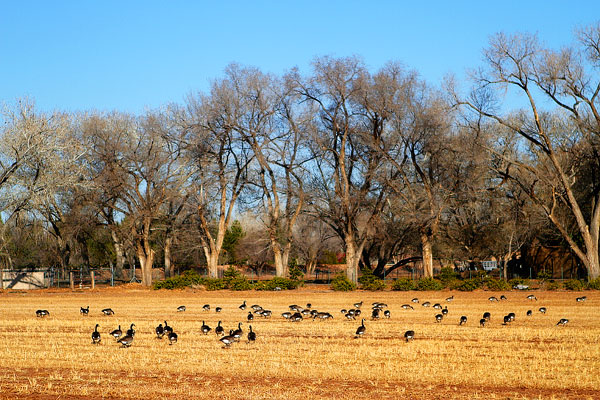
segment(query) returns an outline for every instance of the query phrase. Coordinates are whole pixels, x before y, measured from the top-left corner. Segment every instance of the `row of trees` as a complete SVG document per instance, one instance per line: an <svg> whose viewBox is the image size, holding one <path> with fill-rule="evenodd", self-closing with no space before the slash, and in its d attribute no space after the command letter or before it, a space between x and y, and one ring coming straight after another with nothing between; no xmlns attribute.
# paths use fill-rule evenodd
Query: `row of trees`
<svg viewBox="0 0 600 400"><path fill-rule="evenodd" d="M25 100L5 110L0 149L0 207L1 213L0 252L8 263L22 251L22 243L46 243L46 253L62 266L71 265L74 252L88 264L91 252L115 263L118 272L137 258L145 285L150 285L158 251L168 277L174 273L175 263L204 262L211 276L216 276L235 218L246 214L262 228L246 227L245 256L251 264L272 262L278 276L286 276L292 258L313 265L322 252L342 246L348 279L356 281L359 268L369 268L380 277L414 259L421 259L426 277L433 274L433 255L467 259L493 256L507 260L534 238L561 243L571 249L592 279L600 275L598 244L600 220L600 118L599 107L600 24L580 31L577 44L557 51L543 47L534 35L495 35L484 53L487 65L472 73L472 88L464 92L449 78L443 89L429 86L417 73L392 62L373 73L357 58L317 58L308 77L293 70L283 76L268 75L257 69L230 65L221 79L214 81L209 92L190 95L184 104L173 104L137 117L123 113L42 113ZM513 109L501 96L508 91L508 99L524 99L523 107Z"/></svg>

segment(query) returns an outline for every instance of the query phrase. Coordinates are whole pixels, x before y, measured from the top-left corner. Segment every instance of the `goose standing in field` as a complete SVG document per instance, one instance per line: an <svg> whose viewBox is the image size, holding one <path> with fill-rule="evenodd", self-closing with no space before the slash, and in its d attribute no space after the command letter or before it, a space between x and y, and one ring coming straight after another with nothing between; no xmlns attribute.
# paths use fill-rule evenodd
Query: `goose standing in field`
<svg viewBox="0 0 600 400"><path fill-rule="evenodd" d="M42 318L47 316L50 315L49 311L47 310L37 310L36 313L36 317L40 317Z"/></svg>
<svg viewBox="0 0 600 400"><path fill-rule="evenodd" d="M499 301L498 298L494 297L496 296L492 296L487 299L491 302L495 302L493 301L497 302Z"/></svg>
<svg viewBox="0 0 600 400"><path fill-rule="evenodd" d="M114 311L110 308L106 308L101 310L104 315L107 316L114 315Z"/></svg>
<svg viewBox="0 0 600 400"><path fill-rule="evenodd" d="M243 334L243 329L242 331L241 326L242 322L238 323L238 328L233 331L233 336L236 341L239 341L241 337Z"/></svg>
<svg viewBox="0 0 600 400"><path fill-rule="evenodd" d="M528 316L532 316L532 310L527 310L526 315Z"/></svg>
<svg viewBox="0 0 600 400"><path fill-rule="evenodd" d="M500 298L500 300L507 300L507 297L505 295L501 295Z"/></svg>
<svg viewBox="0 0 600 400"><path fill-rule="evenodd" d="M532 301L534 300L537 301L537 297L535 295L531 294L527 296L528 301L529 300L533 300Z"/></svg>
<svg viewBox="0 0 600 400"><path fill-rule="evenodd" d="M567 319L563 318L561 319L560 319L556 325L559 326L564 326L570 321Z"/></svg>
<svg viewBox="0 0 600 400"><path fill-rule="evenodd" d="M540 313L545 314L547 311L546 307L540 307L539 310Z"/></svg>
<svg viewBox="0 0 600 400"><path fill-rule="evenodd" d="M96 324L95 328L91 335L92 340L92 344L99 344L101 340L101 337L99 332L98 331L99 324Z"/></svg>
<svg viewBox="0 0 600 400"><path fill-rule="evenodd" d="M135 328L134 330L135 325L133 322L130 326L130 328L126 331L126 335L130 336L134 336L136 331L135 332Z"/></svg>
<svg viewBox="0 0 600 400"><path fill-rule="evenodd" d="M333 319L333 315L327 312L319 312L315 314L314 313L313 319L318 318L322 321L328 319Z"/></svg>
<svg viewBox="0 0 600 400"><path fill-rule="evenodd" d="M223 336L223 337L219 339L224 345L224 349L226 346L227 348L231 346L231 345L235 340L233 334L233 330L230 330L229 335Z"/></svg>
<svg viewBox="0 0 600 400"><path fill-rule="evenodd" d="M264 318L270 318L272 315L272 311L270 310L263 309L261 313L259 314Z"/></svg>
<svg viewBox="0 0 600 400"><path fill-rule="evenodd" d="M246 301L244 300L242 304L238 307L240 308L238 309L245 310L247 306L246 305Z"/></svg>
<svg viewBox="0 0 600 400"><path fill-rule="evenodd" d="M585 296L581 296L583 297L577 297L576 300L578 302L583 302L587 300L587 297Z"/></svg>
<svg viewBox="0 0 600 400"><path fill-rule="evenodd" d="M357 309L361 308L361 307L363 303L363 301L359 301L361 302L354 303L353 306Z"/></svg>
<svg viewBox="0 0 600 400"><path fill-rule="evenodd" d="M306 306L306 308L311 309L312 308L312 304L311 303L307 303Z"/></svg>
<svg viewBox="0 0 600 400"><path fill-rule="evenodd" d="M419 299L418 298L414 298L410 301L414 303L419 303Z"/></svg>
<svg viewBox="0 0 600 400"><path fill-rule="evenodd" d="M366 329L366 328L364 324L365 319L363 317L361 324L357 329L356 332L356 337L359 337L364 336Z"/></svg>
<svg viewBox="0 0 600 400"><path fill-rule="evenodd" d="M164 321L164 329L163 327L165 334L167 334L173 331L172 327L170 327L167 323L167 321Z"/></svg>
<svg viewBox="0 0 600 400"><path fill-rule="evenodd" d="M204 306L203 304L203 311L205 312L209 312L210 310L210 306L209 304L205 304Z"/></svg>
<svg viewBox="0 0 600 400"><path fill-rule="evenodd" d="M447 298L446 299L447 302L449 302L453 301L454 297L454 295L451 296Z"/></svg>
<svg viewBox="0 0 600 400"><path fill-rule="evenodd" d="M431 303L428 301L425 302L421 304L423 305L421 306L426 307L430 307Z"/></svg>
<svg viewBox="0 0 600 400"><path fill-rule="evenodd" d="M377 320L381 317L379 316L380 310L377 308L376 308L372 310L371 320Z"/></svg>
<svg viewBox="0 0 600 400"><path fill-rule="evenodd" d="M447 307L443 307L445 308L441 310L441 312L443 316L447 316L448 315L448 311Z"/></svg>
<svg viewBox="0 0 600 400"><path fill-rule="evenodd" d="M158 339L162 339L163 335L164 337L165 332L162 324L158 324L160 325L155 328L155 332L156 334Z"/></svg>
<svg viewBox="0 0 600 400"><path fill-rule="evenodd" d="M247 319L249 322L253 320L254 317L253 316L252 312L248 312Z"/></svg>
<svg viewBox="0 0 600 400"><path fill-rule="evenodd" d="M222 311L222 307L216 307L215 310L216 313L220 313Z"/></svg>
<svg viewBox="0 0 600 400"><path fill-rule="evenodd" d="M437 314L435 315L436 323L441 323L442 319L443 319L443 315L441 314Z"/></svg>
<svg viewBox="0 0 600 400"><path fill-rule="evenodd" d="M510 313L506 315L510 318L510 322L514 322L515 318L516 318L516 314L513 312Z"/></svg>
<svg viewBox="0 0 600 400"><path fill-rule="evenodd" d="M303 320L303 317L301 313L297 312L290 317L290 321L293 322L299 322Z"/></svg>
<svg viewBox="0 0 600 400"><path fill-rule="evenodd" d="M86 307L88 308L80 307L80 313L81 315L88 316L89 314L89 306Z"/></svg>
<svg viewBox="0 0 600 400"><path fill-rule="evenodd" d="M182 305L178 307L177 308L177 312L182 312L186 311L186 306Z"/></svg>
<svg viewBox="0 0 600 400"><path fill-rule="evenodd" d="M255 342L256 338L256 333L252 330L252 326L250 324L249 326L249 332L247 336L248 342L248 343L253 342Z"/></svg>
<svg viewBox="0 0 600 400"><path fill-rule="evenodd" d="M484 312L483 317L486 321L490 321L491 317L491 316L490 312Z"/></svg>
<svg viewBox="0 0 600 400"><path fill-rule="evenodd" d="M480 319L480 327L485 327L485 323L486 324L488 320L484 318Z"/></svg>
<svg viewBox="0 0 600 400"><path fill-rule="evenodd" d="M121 348L126 348L130 347L134 339L134 336L132 335L126 335L116 341L121 344Z"/></svg>
<svg viewBox="0 0 600 400"><path fill-rule="evenodd" d="M290 312L284 312L283 314L282 312L282 317L289 320L292 316L292 313Z"/></svg>
<svg viewBox="0 0 600 400"><path fill-rule="evenodd" d="M384 313L384 317L388 318L387 319L391 318L391 315L390 310L385 310Z"/></svg>
<svg viewBox="0 0 600 400"><path fill-rule="evenodd" d="M505 315L507 316L504 316L503 321L503 325L506 325L511 322L511 319L509 315Z"/></svg>
<svg viewBox="0 0 600 400"><path fill-rule="evenodd" d="M117 329L113 330L110 334L112 336L117 340L122 336L122 332L120 324Z"/></svg>
<svg viewBox="0 0 600 400"><path fill-rule="evenodd" d="M218 321L218 324L215 330L216 335L221 336L225 335L224 334L224 329L221 324L221 321Z"/></svg>
<svg viewBox="0 0 600 400"><path fill-rule="evenodd" d="M407 343L411 340L414 340L414 336L415 334L413 330L409 330L404 333L404 337Z"/></svg>
<svg viewBox="0 0 600 400"><path fill-rule="evenodd" d="M436 302L433 306L434 309L438 309L441 310L442 308L441 304L437 303Z"/></svg>
<svg viewBox="0 0 600 400"><path fill-rule="evenodd" d="M206 335L213 329L209 327L209 326L205 324L205 321L202 321L203 323L201 327L201 329L202 333Z"/></svg>
<svg viewBox="0 0 600 400"><path fill-rule="evenodd" d="M413 310L414 310L414 307L408 304L403 304L401 307L406 310L410 309Z"/></svg>
<svg viewBox="0 0 600 400"><path fill-rule="evenodd" d="M461 316L460 319L459 325L461 326L467 323L467 317L465 316Z"/></svg>
<svg viewBox="0 0 600 400"><path fill-rule="evenodd" d="M356 320L355 315L353 312L349 312L345 314L345 317L349 320Z"/></svg>
<svg viewBox="0 0 600 400"><path fill-rule="evenodd" d="M169 341L169 345L171 345L177 342L178 338L178 336L175 332L171 331L173 332L169 332L168 337Z"/></svg>

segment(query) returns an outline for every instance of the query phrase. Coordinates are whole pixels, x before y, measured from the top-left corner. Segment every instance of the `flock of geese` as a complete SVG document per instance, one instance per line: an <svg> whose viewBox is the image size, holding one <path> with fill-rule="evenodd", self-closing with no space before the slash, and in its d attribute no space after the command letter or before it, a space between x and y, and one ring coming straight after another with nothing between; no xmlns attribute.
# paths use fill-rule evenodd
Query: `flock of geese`
<svg viewBox="0 0 600 400"><path fill-rule="evenodd" d="M315 310L309 302L305 307L294 304L289 306L289 311L282 313L281 316L288 321L296 323L305 319L322 320L334 319L332 313ZM229 348L233 343L240 342L243 335L242 322L238 323L237 328L227 330L221 325L223 321L219 321L214 330L224 348ZM108 334L123 348L127 348L131 346L134 340L136 332L134 323L130 323L129 329L123 332L120 325ZM238 308L243 311L248 310L246 318L249 324L255 317L270 318L273 312L256 304L248 307L245 300ZM156 339L162 339L166 337L170 345L177 343L178 335L165 320L155 328ZM419 298L413 298L410 302L426 307L432 307L440 312L435 314L435 323L441 323L449 313L447 305L443 307L440 303L432 304L428 301L420 302ZM391 314L386 303L374 301L371 305L371 321L379 320L382 316L389 319ZM362 311L363 301L353 303L353 308L339 310L347 320L353 321L363 315ZM100 325L96 324L91 336L92 344L101 344L101 335L98 329ZM361 318L361 323L356 330L355 338L364 337L366 332L365 318ZM479 322L480 327L484 327L490 322L491 312L484 312ZM502 325L509 325L515 320L516 315L513 311L504 316ZM246 336L248 344L256 341L257 335L250 325ZM207 336L213 329L202 320L201 333ZM407 343L415 338L414 330L407 330L403 336ZM487 299L491 302L498 302L508 300L504 294L499 297L492 296ZM47 309L40 309L36 311L36 316L42 318L51 314ZM105 308L100 311L107 317L115 314L111 308ZM80 308L80 315L89 316L90 306ZM466 325L468 320L467 316L462 315L459 320L459 326ZM564 326L568 324L569 320L562 317L555 325ZM415 310L412 304L402 304L402 310ZM530 301L538 301L537 297L532 294L525 297ZM176 308L178 312L185 312L187 307L183 305ZM539 307L538 312L546 315L547 307ZM576 298L577 303L587 301L586 296ZM207 312L211 309L210 304L206 304L201 308ZM454 295L445 299L448 304L454 300ZM533 310L528 310L525 314L529 317L533 315ZM220 313L223 308L215 307L215 312Z"/></svg>

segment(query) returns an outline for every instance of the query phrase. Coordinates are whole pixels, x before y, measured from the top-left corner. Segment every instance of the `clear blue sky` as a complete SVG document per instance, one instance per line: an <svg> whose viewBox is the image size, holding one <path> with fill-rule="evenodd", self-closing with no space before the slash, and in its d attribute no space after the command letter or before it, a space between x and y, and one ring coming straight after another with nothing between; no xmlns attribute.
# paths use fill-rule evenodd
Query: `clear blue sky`
<svg viewBox="0 0 600 400"><path fill-rule="evenodd" d="M44 110L118 110L136 113L171 102L181 102L190 91L207 90L210 80L221 77L225 66L232 62L259 67L264 71L279 74L297 65L304 72L310 72L310 62L315 56L326 55L340 56L359 55L373 71L389 60L396 60L417 71L432 84L438 84L446 73L453 72L460 78L466 69L480 65L482 50L491 34L498 32L536 31L542 40L554 47L572 42L574 28L600 21L600 1L466 1L284 1L229 1L222 5L215 1L40 1L5 1L0 4L0 102L13 102L16 98L30 96Z"/></svg>

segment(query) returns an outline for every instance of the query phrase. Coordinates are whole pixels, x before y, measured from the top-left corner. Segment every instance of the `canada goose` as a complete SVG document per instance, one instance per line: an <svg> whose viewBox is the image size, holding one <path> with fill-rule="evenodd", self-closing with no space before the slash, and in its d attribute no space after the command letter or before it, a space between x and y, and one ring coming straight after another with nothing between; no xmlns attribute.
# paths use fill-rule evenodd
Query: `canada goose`
<svg viewBox="0 0 600 400"><path fill-rule="evenodd" d="M318 310L314 309L313 309L310 311L310 315L314 318L319 312Z"/></svg>
<svg viewBox="0 0 600 400"><path fill-rule="evenodd" d="M49 312L48 310L37 310L36 313L36 317L40 317L42 318L51 314Z"/></svg>
<svg viewBox="0 0 600 400"><path fill-rule="evenodd" d="M356 333L356 337L360 337L364 335L366 330L366 328L364 324L365 319L363 318L360 326L357 328Z"/></svg>
<svg viewBox="0 0 600 400"><path fill-rule="evenodd" d="M380 310L377 308L376 308L372 310L371 320L376 320L380 318L379 316Z"/></svg>
<svg viewBox="0 0 600 400"><path fill-rule="evenodd" d="M440 323L442 321L443 317L443 315L441 314L437 314L435 315L436 323Z"/></svg>
<svg viewBox="0 0 600 400"><path fill-rule="evenodd" d="M303 320L302 314L298 312L296 312L290 317L290 321L295 322L299 322Z"/></svg>
<svg viewBox="0 0 600 400"><path fill-rule="evenodd" d="M506 315L510 318L510 322L513 322L515 320L516 316L517 315L513 312L510 313Z"/></svg>
<svg viewBox="0 0 600 400"><path fill-rule="evenodd" d="M498 298L494 297L496 296L492 296L487 299L492 302L496 301L497 302L499 301Z"/></svg>
<svg viewBox="0 0 600 400"><path fill-rule="evenodd" d="M404 337L407 343L411 340L414 340L414 336L415 334L413 330L409 330L404 333Z"/></svg>
<svg viewBox="0 0 600 400"><path fill-rule="evenodd" d="M385 303L379 302L375 302L373 303L372 304L372 308L376 308L381 309L386 308L389 306Z"/></svg>
<svg viewBox="0 0 600 400"><path fill-rule="evenodd" d="M305 309L301 311L301 313L302 315L307 317L312 315L311 312L311 310Z"/></svg>
<svg viewBox="0 0 600 400"><path fill-rule="evenodd" d="M202 333L206 335L213 329L209 327L209 326L205 324L205 321L202 321L203 323L201 327L201 329Z"/></svg>
<svg viewBox="0 0 600 400"><path fill-rule="evenodd" d="M563 318L561 319L560 319L556 325L559 326L564 326L570 321L567 319Z"/></svg>
<svg viewBox="0 0 600 400"><path fill-rule="evenodd" d="M361 314L361 310L359 309L355 309L354 311L354 315L356 316L360 316Z"/></svg>
<svg viewBox="0 0 600 400"><path fill-rule="evenodd" d="M120 343L122 348L125 348L130 347L133 341L134 337L131 335L127 335L116 341L119 343Z"/></svg>
<svg viewBox="0 0 600 400"><path fill-rule="evenodd" d="M167 323L167 321L164 321L164 332L167 334L173 331L172 327L170 327Z"/></svg>
<svg viewBox="0 0 600 400"><path fill-rule="evenodd" d="M248 343L253 342L256 340L256 334L257 333L253 332L252 327L253 326L249 325L249 332L247 336L248 342Z"/></svg>
<svg viewBox="0 0 600 400"><path fill-rule="evenodd" d="M485 325L487 321L485 318L481 318L483 319L480 319L480 327L485 327Z"/></svg>
<svg viewBox="0 0 600 400"><path fill-rule="evenodd" d="M251 308L255 311L261 311L263 309L260 305L254 304L256 305L252 305Z"/></svg>
<svg viewBox="0 0 600 400"><path fill-rule="evenodd" d="M160 325L155 328L155 332L156 334L158 339L162 339L163 335L164 337L165 332L162 324L158 324Z"/></svg>
<svg viewBox="0 0 600 400"><path fill-rule="evenodd" d="M237 329L233 331L233 336L236 341L239 341L242 335L243 335L243 331L241 328L241 323L242 322L238 323L238 327Z"/></svg>
<svg viewBox="0 0 600 400"><path fill-rule="evenodd" d="M447 316L448 312L448 311L447 307L443 307L445 308L441 310L441 313L445 316Z"/></svg>
<svg viewBox="0 0 600 400"><path fill-rule="evenodd" d="M529 300L533 300L537 301L537 297L535 295L531 294L527 296L528 301Z"/></svg>
<svg viewBox="0 0 600 400"><path fill-rule="evenodd" d="M295 304L291 305L288 306L288 307L291 311L302 312L303 308Z"/></svg>
<svg viewBox="0 0 600 400"><path fill-rule="evenodd" d="M425 302L421 304L423 305L422 306L424 307L428 307L432 304L428 301Z"/></svg>
<svg viewBox="0 0 600 400"><path fill-rule="evenodd" d="M408 304L403 304L401 307L406 310L410 309L413 310L414 310L413 306L412 306Z"/></svg>
<svg viewBox="0 0 600 400"><path fill-rule="evenodd" d="M349 320L355 320L356 318L355 319L355 315L356 314L352 313L349 312L345 314L345 317Z"/></svg>
<svg viewBox="0 0 600 400"><path fill-rule="evenodd" d="M491 317L491 316L490 312L484 312L483 317L485 319L487 320L485 321L489 321Z"/></svg>
<svg viewBox="0 0 600 400"><path fill-rule="evenodd" d="M354 303L353 306L358 309L361 308L361 307L363 303L363 301L359 301L361 302Z"/></svg>
<svg viewBox="0 0 600 400"><path fill-rule="evenodd" d="M319 318L320 320L333 319L333 315L327 312L317 312L313 317L313 321L315 318Z"/></svg>
<svg viewBox="0 0 600 400"><path fill-rule="evenodd" d="M224 329L221 325L221 321L218 321L218 324L216 328L215 329L215 333L220 336L224 335Z"/></svg>
<svg viewBox="0 0 600 400"><path fill-rule="evenodd" d="M87 308L80 307L80 314L86 316L90 315L89 314L89 306L87 306Z"/></svg>
<svg viewBox="0 0 600 400"><path fill-rule="evenodd" d="M437 303L436 302L433 306L434 309L440 309L441 311L442 307L441 304Z"/></svg>
<svg viewBox="0 0 600 400"><path fill-rule="evenodd" d="M545 314L547 310L546 307L540 307L539 310L540 313Z"/></svg>
<svg viewBox="0 0 600 400"><path fill-rule="evenodd" d="M203 311L208 312L210 311L210 306L209 304L205 304L204 306L203 304Z"/></svg>
<svg viewBox="0 0 600 400"><path fill-rule="evenodd" d="M110 334L112 336L117 340L122 336L122 332L120 324L117 329L113 330Z"/></svg>
<svg viewBox="0 0 600 400"><path fill-rule="evenodd" d="M577 297L576 300L578 302L583 302L587 300L587 297L585 296L581 296L583 297Z"/></svg>
<svg viewBox="0 0 600 400"><path fill-rule="evenodd" d="M390 310L385 310L384 312L384 316L389 319L391 316Z"/></svg>
<svg viewBox="0 0 600 400"><path fill-rule="evenodd" d="M177 306L177 310L178 312L182 312L186 311L186 306L182 305L178 307Z"/></svg>
<svg viewBox="0 0 600 400"><path fill-rule="evenodd" d="M306 306L306 308L311 309L312 308L312 304L311 303L307 303Z"/></svg>
<svg viewBox="0 0 600 400"><path fill-rule="evenodd" d="M467 323L467 317L465 316L461 316L460 319L459 325L461 326Z"/></svg>
<svg viewBox="0 0 600 400"><path fill-rule="evenodd" d="M103 314L107 316L114 315L114 311L110 308L106 308L101 310Z"/></svg>
<svg viewBox="0 0 600 400"><path fill-rule="evenodd" d="M222 307L216 307L215 310L216 313L220 313L222 311Z"/></svg>
<svg viewBox="0 0 600 400"><path fill-rule="evenodd" d="M346 314L348 311L349 310L343 309L340 310L341 314Z"/></svg>
<svg viewBox="0 0 600 400"><path fill-rule="evenodd" d="M453 301L454 297L454 295L451 296L447 298L446 299L447 302L449 302Z"/></svg>
<svg viewBox="0 0 600 400"><path fill-rule="evenodd" d="M244 300L242 304L238 307L240 308L238 309L245 310L247 306L246 305L246 301Z"/></svg>
<svg viewBox="0 0 600 400"><path fill-rule="evenodd" d="M226 347L230 347L231 345L235 340L233 334L233 330L230 330L229 335L223 336L223 337L219 339L224 345L224 349Z"/></svg>
<svg viewBox="0 0 600 400"><path fill-rule="evenodd" d="M178 338L178 336L175 332L171 332L168 334L169 344L169 345L173 345L172 344L177 342Z"/></svg>
<svg viewBox="0 0 600 400"><path fill-rule="evenodd" d="M285 312L281 314L283 318L288 319L288 320L292 317L292 313L290 312Z"/></svg>
<svg viewBox="0 0 600 400"><path fill-rule="evenodd" d="M532 316L532 310L528 310L526 313L527 316Z"/></svg>
<svg viewBox="0 0 600 400"><path fill-rule="evenodd" d="M270 318L272 314L272 311L271 310L267 310L263 309L261 313L262 317L265 318Z"/></svg>
<svg viewBox="0 0 600 400"><path fill-rule="evenodd" d="M503 321L503 325L506 325L511 322L511 319L509 315L505 315Z"/></svg>
<svg viewBox="0 0 600 400"><path fill-rule="evenodd" d="M95 328L91 335L92 340L92 344L99 344L101 340L101 337L99 332L98 331L99 324L96 324Z"/></svg>
<svg viewBox="0 0 600 400"><path fill-rule="evenodd" d="M248 312L247 319L248 321L252 321L254 317L252 313L253 312Z"/></svg>
<svg viewBox="0 0 600 400"><path fill-rule="evenodd" d="M414 303L419 303L419 299L418 298L414 298L410 301Z"/></svg>
<svg viewBox="0 0 600 400"><path fill-rule="evenodd" d="M126 335L130 336L134 336L135 334L135 328L134 330L135 325L133 322L130 326L130 328L126 331Z"/></svg>
<svg viewBox="0 0 600 400"><path fill-rule="evenodd" d="M500 298L500 300L507 300L507 297L505 295L501 295Z"/></svg>

